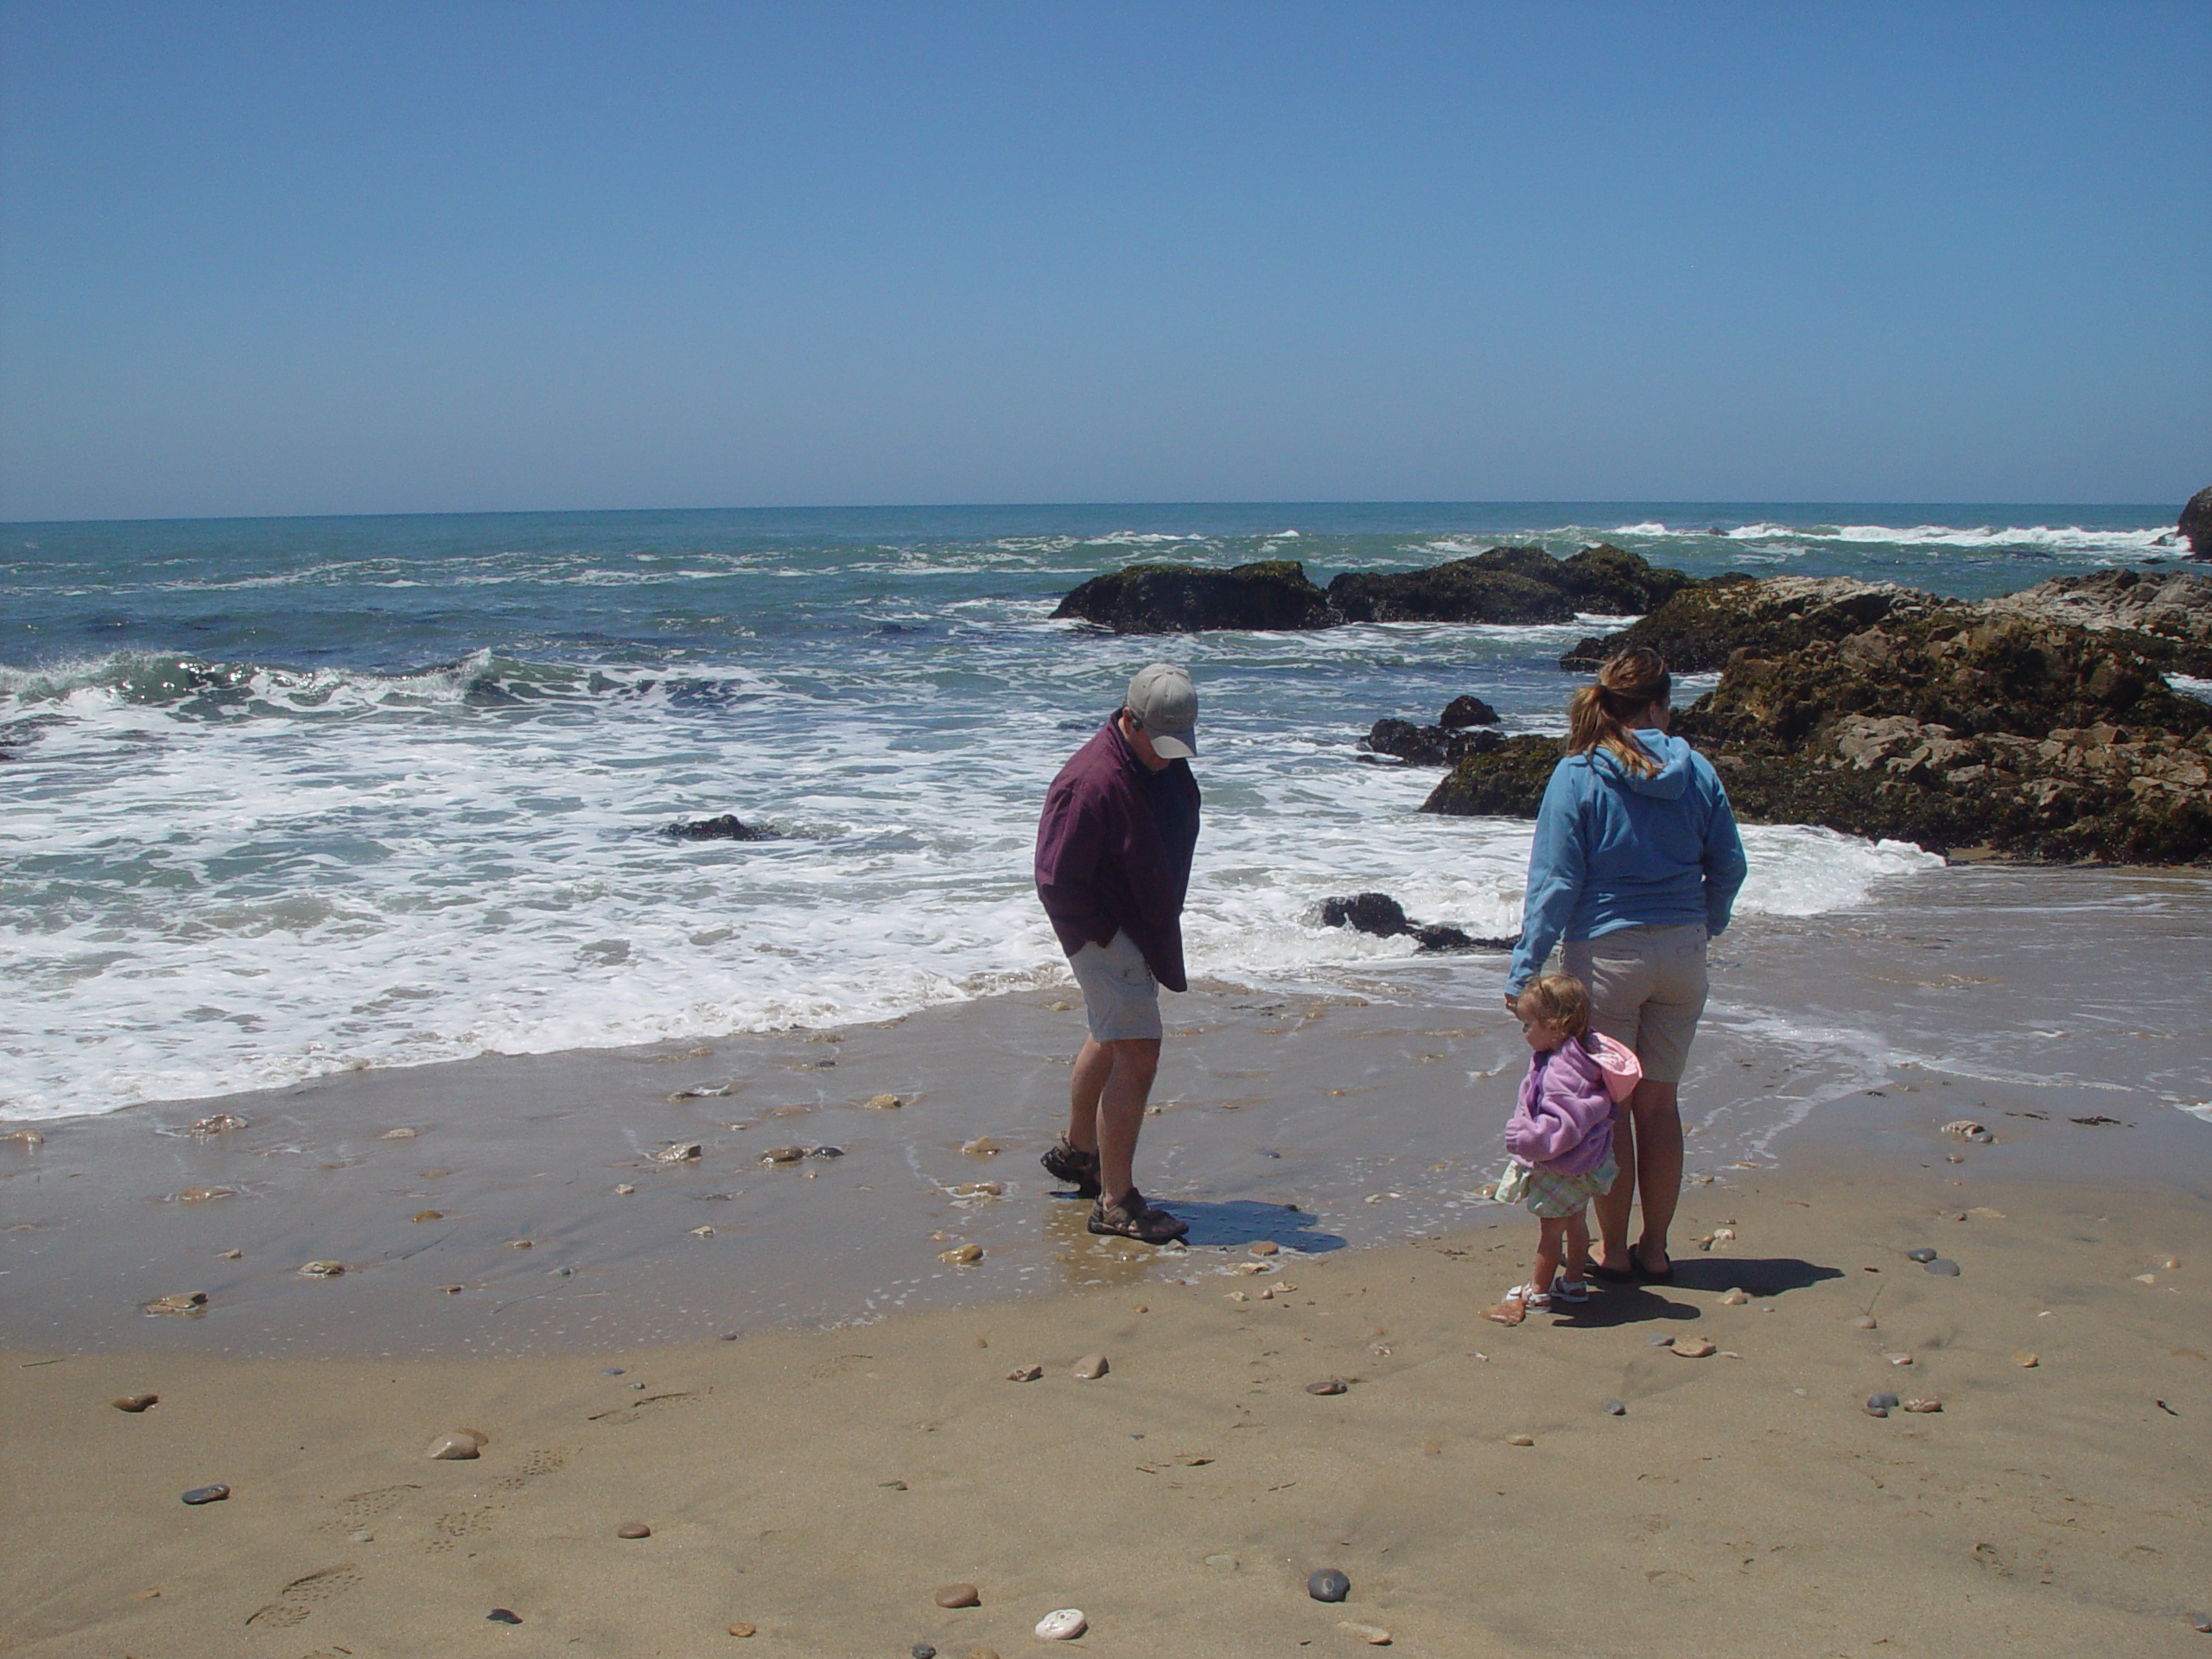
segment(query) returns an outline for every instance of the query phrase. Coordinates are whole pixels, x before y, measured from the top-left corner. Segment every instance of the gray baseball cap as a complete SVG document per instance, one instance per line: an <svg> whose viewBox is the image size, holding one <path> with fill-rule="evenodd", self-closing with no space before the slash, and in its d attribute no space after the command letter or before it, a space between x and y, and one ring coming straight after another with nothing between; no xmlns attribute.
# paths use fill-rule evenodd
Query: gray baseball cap
<svg viewBox="0 0 2212 1659"><path fill-rule="evenodd" d="M1196 690L1186 671L1166 663L1155 663L1140 671L1129 682L1125 704L1150 738L1154 750L1166 759L1188 758L1196 754L1194 728L1198 708Z"/></svg>

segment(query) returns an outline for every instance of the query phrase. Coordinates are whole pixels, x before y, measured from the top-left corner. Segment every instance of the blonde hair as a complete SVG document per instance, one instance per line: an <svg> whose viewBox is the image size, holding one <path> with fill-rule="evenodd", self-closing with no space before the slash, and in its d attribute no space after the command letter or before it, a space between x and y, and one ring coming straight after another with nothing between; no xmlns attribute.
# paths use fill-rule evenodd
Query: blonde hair
<svg viewBox="0 0 2212 1659"><path fill-rule="evenodd" d="M1624 721L1655 703L1664 705L1671 695L1671 679L1665 661L1651 648L1639 646L1620 652L1605 660L1592 683L1575 690L1568 703L1568 753L1583 753L1602 746L1612 753L1624 769L1638 776L1651 777L1660 769L1657 763L1634 738Z"/></svg>
<svg viewBox="0 0 2212 1659"><path fill-rule="evenodd" d="M1570 1040L1581 1038L1590 1027L1591 1006L1586 988L1580 979L1563 974L1547 974L1530 981L1516 1001L1516 1011L1522 1018L1532 1018L1559 1027Z"/></svg>

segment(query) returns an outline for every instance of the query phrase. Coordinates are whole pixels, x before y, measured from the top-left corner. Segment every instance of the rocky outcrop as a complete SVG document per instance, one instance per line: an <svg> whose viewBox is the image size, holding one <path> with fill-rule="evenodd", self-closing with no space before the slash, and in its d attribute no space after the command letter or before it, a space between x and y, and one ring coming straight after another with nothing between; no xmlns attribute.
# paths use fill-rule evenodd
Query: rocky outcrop
<svg viewBox="0 0 2212 1659"><path fill-rule="evenodd" d="M2212 560L2212 486L2207 486L2192 496L2183 510L2177 524L2178 533L2189 542L2194 558Z"/></svg>
<svg viewBox="0 0 2212 1659"><path fill-rule="evenodd" d="M1429 621L1534 625L1570 621L1581 611L1628 614L1644 613L1696 582L1684 573L1651 566L1639 556L1602 543L1560 561L1538 547L1495 548L1478 556L1415 571L1394 574L1344 573L1330 583L1329 599L1346 621Z"/></svg>
<svg viewBox="0 0 2212 1659"><path fill-rule="evenodd" d="M1461 695L1452 699L1440 714L1438 725L1449 729L1498 724L1499 717L1495 709L1485 702L1471 695Z"/></svg>
<svg viewBox="0 0 2212 1659"><path fill-rule="evenodd" d="M1751 822L1814 823L1865 836L1897 838L1948 853L1978 849L2024 859L2167 864L2212 861L2212 706L2171 690L2155 662L2128 645L2124 631L2056 620L2042 609L1955 604L1893 591L1875 623L1835 639L1780 629L1728 657L1719 688L1676 715L1675 728L1713 758L1740 817ZM1560 741L1522 737L1458 765L1422 809L1446 813L1534 816Z"/></svg>
<svg viewBox="0 0 2212 1659"><path fill-rule="evenodd" d="M1297 561L1261 561L1224 570L1153 563L1136 564L1090 579L1067 594L1052 615L1056 619L1076 618L1102 625L1122 635L1223 630L1294 631L1328 627L1340 620L1324 592L1310 581Z"/></svg>
<svg viewBox="0 0 2212 1659"><path fill-rule="evenodd" d="M1325 594L1309 581L1297 561L1265 561L1221 570L1177 565L1137 564L1092 578L1065 595L1052 615L1089 620L1122 633L1158 633L1222 629L1307 630L1351 621L1428 621L1532 625L1570 622L1579 612L1641 614L1696 582L1684 573L1649 565L1638 556L1599 543L1562 561L1537 548L1503 548L1418 571L1382 575L1349 572L1338 575Z"/></svg>
<svg viewBox="0 0 2212 1659"><path fill-rule="evenodd" d="M1421 925L1411 922L1400 905L1387 893L1370 892L1324 900L1317 915L1322 926L1343 926L1378 937L1414 936L1424 951L1475 949L1510 950L1516 941L1475 938L1446 925Z"/></svg>
<svg viewBox="0 0 2212 1659"><path fill-rule="evenodd" d="M671 823L664 827L659 833L674 839L694 841L715 840L760 841L775 838L770 832L746 823L734 815L725 814L715 818Z"/></svg>
<svg viewBox="0 0 2212 1659"><path fill-rule="evenodd" d="M1947 601L1890 583L1872 583L1851 578L1776 577L1761 580L1732 572L1679 593L1623 631L1584 639L1560 660L1563 669L1592 671L1615 652L1638 646L1655 648L1676 673L1712 671L1724 667L1733 650L1748 649L1767 654L1786 653L1813 641L1840 639L1885 620L1901 605L1915 611L1945 605Z"/></svg>
<svg viewBox="0 0 2212 1659"><path fill-rule="evenodd" d="M2086 575L2056 578L2024 591L1986 601L1980 607L1992 612L2045 617L2105 634L2152 662L2196 677L2212 677L2212 576L2183 569L2153 572L2110 569Z"/></svg>
<svg viewBox="0 0 2212 1659"><path fill-rule="evenodd" d="M1493 728L1454 729L1439 726L1419 727L1406 720L1386 718L1376 721L1359 746L1362 753L1355 758L1390 757L1412 766L1451 766L1465 758L1486 753L1503 744L1503 735Z"/></svg>

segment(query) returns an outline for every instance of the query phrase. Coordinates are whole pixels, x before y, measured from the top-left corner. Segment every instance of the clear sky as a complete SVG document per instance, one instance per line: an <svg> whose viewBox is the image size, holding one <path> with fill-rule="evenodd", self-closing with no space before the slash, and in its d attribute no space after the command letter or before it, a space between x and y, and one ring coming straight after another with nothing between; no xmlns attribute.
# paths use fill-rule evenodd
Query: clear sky
<svg viewBox="0 0 2212 1659"><path fill-rule="evenodd" d="M2212 5L2176 3L725 3L362 0L348 4L0 1L0 518L937 502L1549 499L2174 503L2212 478Z"/></svg>

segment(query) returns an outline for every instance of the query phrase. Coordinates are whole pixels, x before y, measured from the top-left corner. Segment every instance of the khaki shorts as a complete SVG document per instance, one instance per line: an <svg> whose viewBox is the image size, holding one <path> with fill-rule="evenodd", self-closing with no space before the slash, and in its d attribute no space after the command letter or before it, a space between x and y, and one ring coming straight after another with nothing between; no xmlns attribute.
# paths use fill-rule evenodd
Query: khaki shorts
<svg viewBox="0 0 2212 1659"><path fill-rule="evenodd" d="M1117 931L1107 946L1088 942L1069 957L1071 969L1084 993L1090 1036L1100 1043L1134 1039L1160 1039L1164 1035L1157 982L1137 945L1125 931Z"/></svg>
<svg viewBox="0 0 2212 1659"><path fill-rule="evenodd" d="M1562 945L1562 970L1583 981L1591 996L1593 1027L1636 1052L1646 1080L1678 1084L1686 1069L1688 1052L1707 996L1707 931L1703 925L1633 927Z"/></svg>

